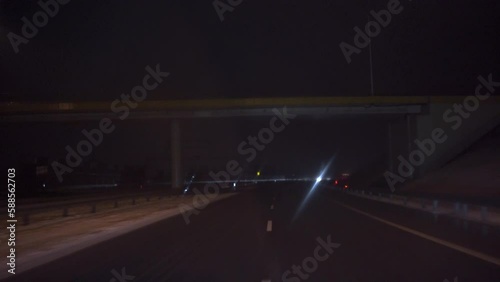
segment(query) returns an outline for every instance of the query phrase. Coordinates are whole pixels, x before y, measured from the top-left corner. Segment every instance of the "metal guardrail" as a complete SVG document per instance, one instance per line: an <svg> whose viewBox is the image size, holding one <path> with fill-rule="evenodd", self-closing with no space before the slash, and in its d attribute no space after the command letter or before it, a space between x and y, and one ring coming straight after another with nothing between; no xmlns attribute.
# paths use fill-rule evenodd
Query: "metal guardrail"
<svg viewBox="0 0 500 282"><path fill-rule="evenodd" d="M429 198L413 197L375 192L360 190L343 190L340 188L334 188L334 189L348 193L348 194L368 199L402 206L428 212L434 214L435 216L442 215L470 221L478 222L482 224L500 227L500 209L496 207L492 207L483 205L471 204L463 202L433 199Z"/></svg>
<svg viewBox="0 0 500 282"><path fill-rule="evenodd" d="M185 196L182 192L182 190L168 190L166 191L153 191L148 193L144 192L119 196L105 196L89 198L81 200L69 200L61 202L49 203L32 204L16 207L16 212L22 220L22 224L29 225L35 216L40 216L43 214L52 213L49 220L60 218L68 217L72 215L93 214L99 211L107 211L121 207L125 205L132 206L137 204L141 199L148 203L153 199L166 199L176 197L181 197ZM242 188L248 188L253 185L246 185L240 186L239 192ZM234 192L230 189L219 192L221 193ZM105 203L109 204L106 209L101 206Z"/></svg>
<svg viewBox="0 0 500 282"><path fill-rule="evenodd" d="M71 215L90 214L100 211L109 210L127 205L131 206L137 204L140 199L145 200L146 203L153 199L158 199L171 198L175 196L183 196L173 191L161 192L144 193L129 195L109 197L101 197L82 200L58 202L50 204L46 203L23 206L19 206L16 208L16 212L22 220L22 224L28 225L32 222L32 218L36 215L40 215L46 213L53 213L50 219L54 219L60 217L67 217ZM103 204L105 203L109 204L110 208L99 208L99 204ZM85 212L76 212L71 214L71 210L77 210L75 209L88 210Z"/></svg>

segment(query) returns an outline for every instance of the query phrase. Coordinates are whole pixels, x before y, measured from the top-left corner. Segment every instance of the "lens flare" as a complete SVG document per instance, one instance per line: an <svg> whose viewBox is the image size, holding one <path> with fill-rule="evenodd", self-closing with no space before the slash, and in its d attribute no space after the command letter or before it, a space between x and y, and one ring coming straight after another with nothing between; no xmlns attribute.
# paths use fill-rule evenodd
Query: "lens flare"
<svg viewBox="0 0 500 282"><path fill-rule="evenodd" d="M323 177L328 170L335 157L335 154L328 162L319 175L313 185L309 190L299 206L299 207L295 214L293 218L294 221L298 215L301 211L306 205L310 197L320 183L323 178Z"/></svg>

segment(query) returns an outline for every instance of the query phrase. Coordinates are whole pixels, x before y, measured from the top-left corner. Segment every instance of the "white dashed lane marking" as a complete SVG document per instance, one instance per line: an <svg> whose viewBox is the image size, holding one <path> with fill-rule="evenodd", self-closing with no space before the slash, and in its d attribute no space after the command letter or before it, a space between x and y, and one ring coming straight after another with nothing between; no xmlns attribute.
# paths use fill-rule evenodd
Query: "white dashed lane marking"
<svg viewBox="0 0 500 282"><path fill-rule="evenodd" d="M268 220L267 225L267 232L271 232L272 230L272 220Z"/></svg>

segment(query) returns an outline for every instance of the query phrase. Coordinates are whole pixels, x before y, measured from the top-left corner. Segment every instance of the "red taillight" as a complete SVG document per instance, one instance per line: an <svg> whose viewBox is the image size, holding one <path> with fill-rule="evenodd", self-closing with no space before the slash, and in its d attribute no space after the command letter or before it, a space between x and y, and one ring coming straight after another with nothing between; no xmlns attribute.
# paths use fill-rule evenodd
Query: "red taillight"
<svg viewBox="0 0 500 282"><path fill-rule="evenodd" d="M334 183L336 185L338 185L338 180L335 180Z"/></svg>
<svg viewBox="0 0 500 282"><path fill-rule="evenodd" d="M348 185L344 185L344 189L347 189L348 187Z"/></svg>

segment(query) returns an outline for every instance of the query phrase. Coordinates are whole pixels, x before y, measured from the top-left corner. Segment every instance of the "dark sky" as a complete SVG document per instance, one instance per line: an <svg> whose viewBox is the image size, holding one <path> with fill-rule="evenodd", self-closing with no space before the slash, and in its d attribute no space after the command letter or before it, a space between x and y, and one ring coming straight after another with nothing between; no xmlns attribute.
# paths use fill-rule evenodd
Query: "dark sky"
<svg viewBox="0 0 500 282"><path fill-rule="evenodd" d="M114 100L120 93L128 91L142 79L145 66L159 64L172 75L147 99L223 97L365 95L370 94L369 73L369 52L364 48L348 65L339 47L341 41L353 44L354 26L364 27L370 10L385 9L389 1L326 1L245 1L230 12L224 14L225 20L221 23L211 1L116 1L72 0L58 11L28 44L21 44L19 53L15 54L7 38L9 31L21 35L22 16L30 18L40 9L36 1L0 0L0 16L1 92L4 99L29 100ZM499 63L500 5L499 1L416 1L402 0L403 12L392 16L392 21L372 40L375 90L377 94L396 95L463 94L470 93L477 75L497 71Z"/></svg>

